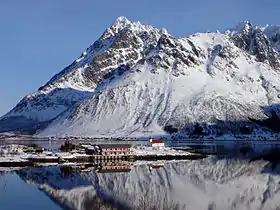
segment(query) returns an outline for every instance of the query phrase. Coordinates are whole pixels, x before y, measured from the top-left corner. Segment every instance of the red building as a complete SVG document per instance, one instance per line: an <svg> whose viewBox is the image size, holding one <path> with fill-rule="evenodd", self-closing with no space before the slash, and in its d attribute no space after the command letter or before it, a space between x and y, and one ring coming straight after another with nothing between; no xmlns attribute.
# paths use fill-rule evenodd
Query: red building
<svg viewBox="0 0 280 210"><path fill-rule="evenodd" d="M130 150L131 146L130 144L102 144L98 145L99 150L99 154L102 155L108 156L109 155L128 155L130 154Z"/></svg>
<svg viewBox="0 0 280 210"><path fill-rule="evenodd" d="M165 143L161 140L157 139L154 139L150 138L149 140L151 144L152 147L165 147Z"/></svg>
<svg viewBox="0 0 280 210"><path fill-rule="evenodd" d="M100 168L96 171L99 173L106 173L123 172L127 172L131 171L131 164L123 162L110 162L102 164Z"/></svg>
<svg viewBox="0 0 280 210"><path fill-rule="evenodd" d="M112 155L116 156L121 155L129 155L131 154L130 147L131 149L131 145L129 144L101 144L97 145L82 145L83 149L84 147L85 149L86 154L91 155L99 155L108 156Z"/></svg>

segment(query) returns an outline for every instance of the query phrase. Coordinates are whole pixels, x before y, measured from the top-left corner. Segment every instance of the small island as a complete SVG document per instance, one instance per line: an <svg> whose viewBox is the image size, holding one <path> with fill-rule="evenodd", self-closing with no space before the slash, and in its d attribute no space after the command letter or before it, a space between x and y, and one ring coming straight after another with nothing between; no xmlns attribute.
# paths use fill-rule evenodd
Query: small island
<svg viewBox="0 0 280 210"><path fill-rule="evenodd" d="M27 146L16 144L4 145L0 146L0 167L15 167L34 166L42 163L46 164L76 163L91 163L102 162L127 161L132 162L140 160L150 161L165 160L189 160L198 159L206 157L205 155L186 151L169 147L165 147L163 142L159 140L154 140L155 143L160 145L153 145L153 142L149 145L134 145L120 142L112 143L92 144L94 143L81 143L75 144L66 140L58 150L54 151L34 145Z"/></svg>

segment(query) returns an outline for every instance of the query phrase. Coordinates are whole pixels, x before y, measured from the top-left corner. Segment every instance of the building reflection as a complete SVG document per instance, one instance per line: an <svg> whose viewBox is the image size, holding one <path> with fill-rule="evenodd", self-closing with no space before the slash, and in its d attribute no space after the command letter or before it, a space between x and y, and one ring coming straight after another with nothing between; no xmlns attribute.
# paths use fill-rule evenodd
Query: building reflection
<svg viewBox="0 0 280 210"><path fill-rule="evenodd" d="M79 167L78 171L83 172L93 172L93 171L97 173L121 173L130 172L133 165L133 163L131 162L119 161L115 161L117 162L107 162L93 163L85 164Z"/></svg>

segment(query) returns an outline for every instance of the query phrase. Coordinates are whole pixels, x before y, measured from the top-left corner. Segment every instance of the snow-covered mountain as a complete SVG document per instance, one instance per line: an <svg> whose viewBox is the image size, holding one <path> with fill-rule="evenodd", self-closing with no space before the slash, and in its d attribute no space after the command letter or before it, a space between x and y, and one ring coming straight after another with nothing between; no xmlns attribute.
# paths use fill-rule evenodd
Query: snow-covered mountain
<svg viewBox="0 0 280 210"><path fill-rule="evenodd" d="M256 125L248 122L248 118L261 119L265 117L263 111L263 107L277 107L280 100L280 61L278 52L280 51L280 27L274 26L258 27L246 22L240 23L236 28L227 30L222 33L199 33L182 38L175 38L164 29L159 30L137 22L132 22L121 16L106 30L102 36L75 61L61 72L53 77L48 83L33 94L27 96L12 110L2 118L0 129L14 125L14 119L18 122L19 118L24 119L21 125L15 125L20 128L26 127L26 121L29 125L47 124L46 128L40 130L38 134L42 136L56 135L107 136L128 136L165 135L167 127L187 133L191 133L197 123L202 125L205 132L209 134L217 131L230 133L239 132L240 126L246 125L256 132L260 132Z"/></svg>
<svg viewBox="0 0 280 210"><path fill-rule="evenodd" d="M125 17L120 17L105 31L103 35L78 58L74 62L52 78L42 87L36 92L25 96L11 111L1 118L0 131L7 130L21 129L25 130L34 126L37 129L38 125L53 119L60 114L76 103L92 95L96 88L106 81L111 79L115 75L120 75L126 71L145 55L149 50L155 46L161 33L158 29L154 29L150 26L142 25L138 22L129 22Z"/></svg>

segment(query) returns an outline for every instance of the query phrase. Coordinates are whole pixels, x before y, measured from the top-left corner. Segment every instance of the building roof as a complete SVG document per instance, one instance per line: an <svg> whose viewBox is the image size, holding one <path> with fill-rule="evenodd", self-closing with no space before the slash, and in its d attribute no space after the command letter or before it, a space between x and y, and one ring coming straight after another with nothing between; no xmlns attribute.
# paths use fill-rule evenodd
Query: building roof
<svg viewBox="0 0 280 210"><path fill-rule="evenodd" d="M152 143L165 143L161 140L152 140Z"/></svg>
<svg viewBox="0 0 280 210"><path fill-rule="evenodd" d="M98 146L102 148L131 148L131 144L99 144Z"/></svg>
<svg viewBox="0 0 280 210"><path fill-rule="evenodd" d="M162 165L152 165L151 168L157 169L163 167Z"/></svg>

